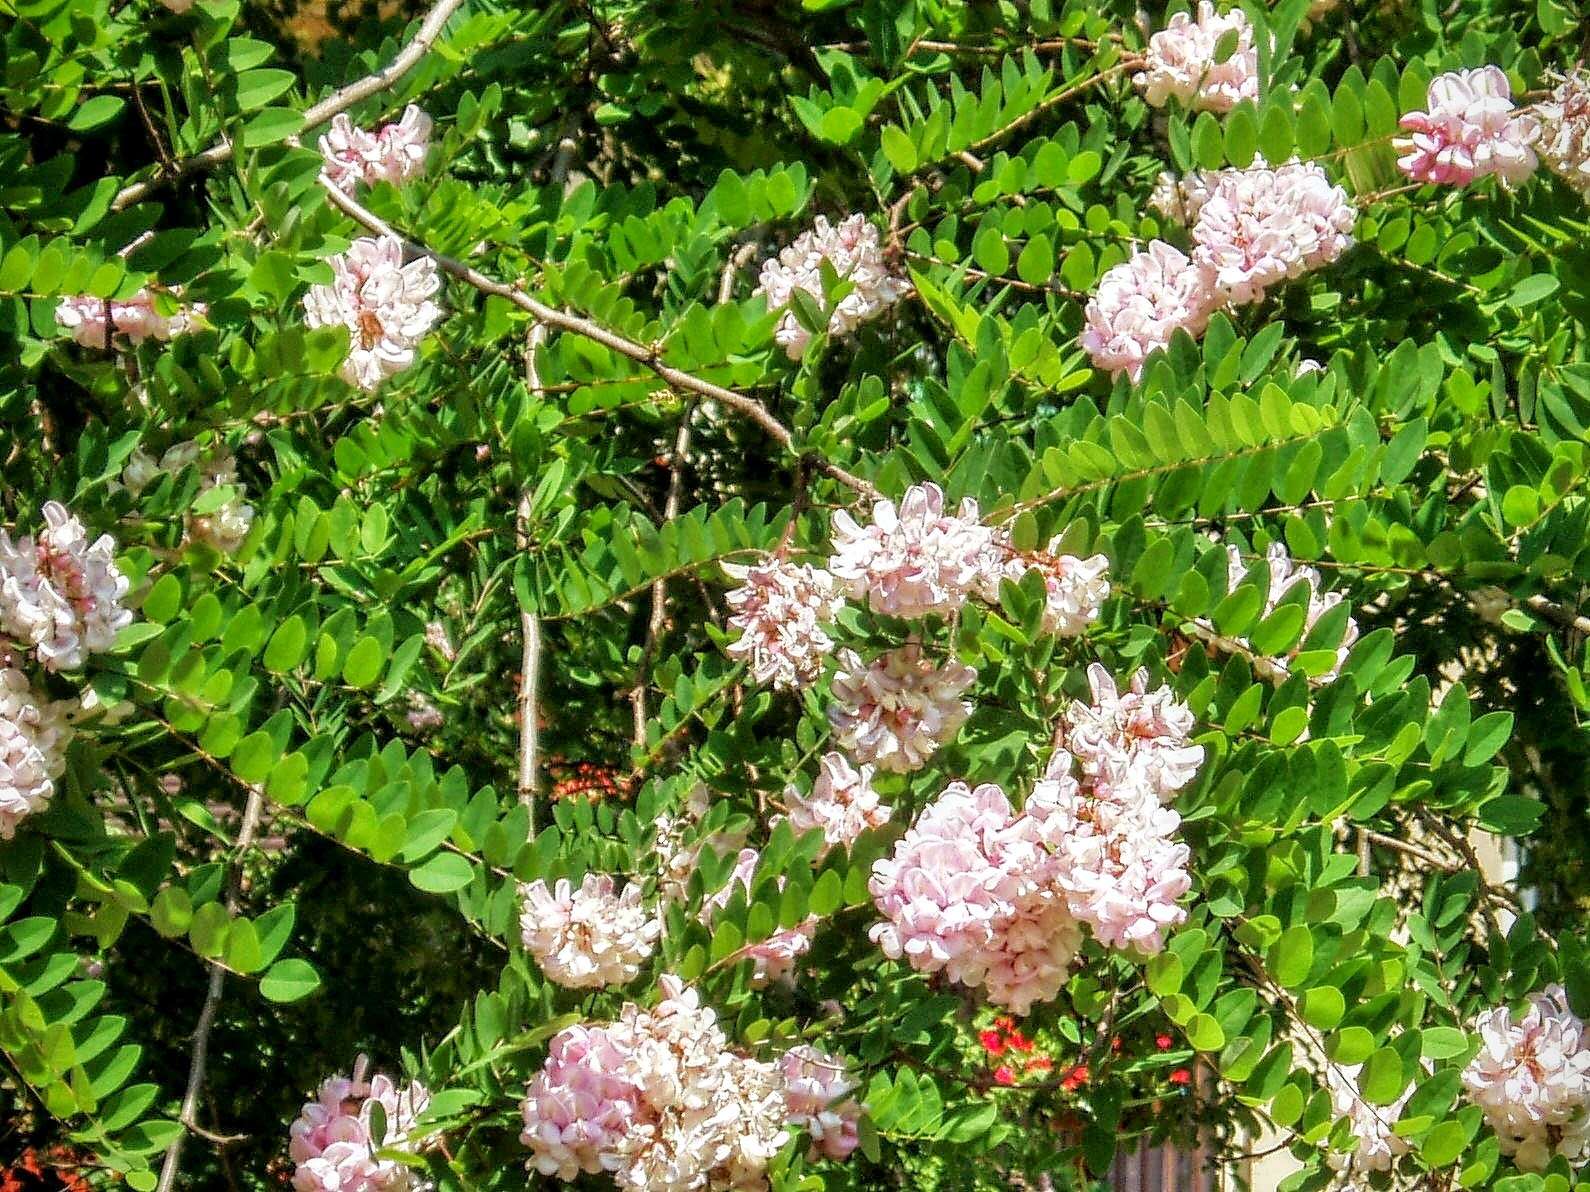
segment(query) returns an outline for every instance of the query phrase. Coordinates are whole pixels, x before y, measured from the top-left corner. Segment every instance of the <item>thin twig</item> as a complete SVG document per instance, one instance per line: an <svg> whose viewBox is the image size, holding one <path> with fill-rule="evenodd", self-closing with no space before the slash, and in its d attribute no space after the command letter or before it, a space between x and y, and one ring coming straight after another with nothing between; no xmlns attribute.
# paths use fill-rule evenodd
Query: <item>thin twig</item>
<svg viewBox="0 0 1590 1192"><path fill-rule="evenodd" d="M639 344L587 319L548 305L530 296L520 286L498 282L457 260L434 251L402 235L351 196L345 194L322 173L320 181L334 205L370 231L399 239L415 253L432 258L441 270L485 294L505 298L548 326L586 338L645 366L669 385L723 404L756 424L782 447L793 452L793 435L761 402L663 362L660 347ZM816 465L828 475L861 494L872 498L881 495L870 482L820 457Z"/></svg>
<svg viewBox="0 0 1590 1192"><path fill-rule="evenodd" d="M520 722L518 768L518 797L528 811L528 836L533 838L536 831L536 799L539 788L538 756L539 752L539 679L542 642L539 616L535 610L521 610L522 649L518 706ZM526 381L532 395L540 396L541 384L536 354L547 338L546 324L538 322L532 326L527 336L525 352ZM521 494L517 512L517 545L521 553L529 548L529 521L532 493L528 482Z"/></svg>
<svg viewBox="0 0 1590 1192"><path fill-rule="evenodd" d="M389 88L418 64L440 35L447 22L465 0L439 0L425 18L415 37L383 68L340 89L304 112L304 133L323 124L365 99ZM119 211L145 198L159 187L198 171L223 164L234 156L236 146L224 136L220 141L198 154L161 168L151 179L124 187L112 201L111 210Z"/></svg>
<svg viewBox="0 0 1590 1192"><path fill-rule="evenodd" d="M631 699L634 749L638 752L644 749L646 740L647 696L650 664L656 652L666 621L668 582L666 577L660 577L652 583L650 597L651 605L643 651L637 669L636 679L630 695ZM686 403L676 435L673 450L668 462L670 477L662 518L664 526L678 516L681 501L684 475L691 435L691 422L697 403L692 399Z"/></svg>
<svg viewBox="0 0 1590 1192"><path fill-rule="evenodd" d="M188 1080L178 1119L182 1129L174 1136L166 1151L156 1192L170 1192L176 1185L183 1146L188 1132L202 1133L213 1140L215 1136L199 1127L196 1118L198 1103L204 1087L210 1040L223 991L225 969L212 963L208 988L194 1032ZM229 917L235 915L241 900L242 862L255 837L264 808L264 790L260 785L251 783L232 857L229 886L225 902Z"/></svg>

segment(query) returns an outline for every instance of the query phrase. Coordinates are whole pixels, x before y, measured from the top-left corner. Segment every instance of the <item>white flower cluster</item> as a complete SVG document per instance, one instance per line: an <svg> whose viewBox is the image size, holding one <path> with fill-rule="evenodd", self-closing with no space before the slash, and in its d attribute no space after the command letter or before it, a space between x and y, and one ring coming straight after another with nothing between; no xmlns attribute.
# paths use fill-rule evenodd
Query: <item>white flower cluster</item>
<svg viewBox="0 0 1590 1192"><path fill-rule="evenodd" d="M44 529L36 538L25 536L15 541L0 529L0 633L33 650L40 664L49 671L71 670L82 666L87 655L111 649L119 630L132 622L132 613L122 605L130 583L115 565L115 541L107 534L90 543L83 525L61 503L49 502L43 506Z"/></svg>
<svg viewBox="0 0 1590 1192"><path fill-rule="evenodd" d="M111 300L85 295L76 295L63 298L56 307L56 323L82 347L105 350L120 345L119 335L134 346L150 339L166 341L191 330L207 311L205 303L194 303L177 309L168 316L157 310L156 294L146 287L128 298ZM172 287L167 292L173 299L180 294L180 288Z"/></svg>
<svg viewBox="0 0 1590 1192"><path fill-rule="evenodd" d="M824 216L818 216L812 228L763 264L756 292L765 295L769 312L787 308L795 291L804 291L820 305L825 300L821 268L826 261L840 280L851 282L852 288L831 311L828 332L833 337L845 335L876 316L909 292L909 284L891 273L881 254L877 229L858 213L833 226ZM792 360L802 357L813 337L792 312L786 311L775 330L775 338Z"/></svg>
<svg viewBox="0 0 1590 1192"><path fill-rule="evenodd" d="M1321 618L1345 599L1341 593L1321 590L1321 577L1314 568L1294 563L1282 543L1273 543L1267 548L1265 557L1269 573L1269 583L1262 616L1267 616L1274 611L1294 585L1301 583L1306 586L1308 594L1303 633L1288 655L1293 658L1299 651L1302 640ZM1317 678L1317 682L1328 682L1337 677L1359 635L1359 628L1355 619L1349 615L1341 640L1336 648L1336 661L1330 669ZM1229 585L1233 589L1246 578L1247 565L1236 546L1227 544ZM1283 668L1286 664L1286 659L1276 659Z"/></svg>
<svg viewBox="0 0 1590 1192"><path fill-rule="evenodd" d="M1410 1142L1395 1132L1395 1126L1415 1088L1412 1084L1392 1105L1372 1106L1365 1101L1357 1084L1361 1066L1340 1067L1332 1062L1325 1071L1335 1113L1348 1121L1353 1143L1352 1150L1327 1150L1326 1160L1336 1171L1357 1174L1375 1171L1389 1171L1397 1157L1410 1152Z"/></svg>
<svg viewBox="0 0 1590 1192"><path fill-rule="evenodd" d="M204 514L189 513L184 521L189 540L204 543L225 554L235 553L246 538L253 524L255 510L243 499L235 457L222 445L205 451L196 441L178 443L165 452L158 461L140 448L134 451L123 471L121 484L136 495L161 475L178 473L190 465L197 465L199 472L199 496L221 486L232 489L234 494L218 508Z"/></svg>
<svg viewBox="0 0 1590 1192"><path fill-rule="evenodd" d="M881 826L891 818L892 809L881 801L871 784L875 768L864 764L858 770L839 752L829 752L820 759L818 775L808 795L791 784L784 793L788 820L794 832L822 831L825 852L835 846L849 846L863 831Z"/></svg>
<svg viewBox="0 0 1590 1192"><path fill-rule="evenodd" d="M1101 553L1082 559L1061 552L1061 538L1055 537L1042 551L1022 551L1012 546L1008 531L995 531L989 565L985 567L980 582L980 594L991 603L997 603L999 584L1003 578L1018 583L1029 569L1037 571L1044 583L1046 595L1041 627L1045 632L1065 637L1079 636L1098 618L1111 589L1107 575L1109 559Z"/></svg>
<svg viewBox="0 0 1590 1192"><path fill-rule="evenodd" d="M328 261L335 277L331 283L312 286L303 299L308 327L345 326L350 334L349 352L340 373L349 384L373 392L384 379L411 367L419 342L440 317L440 308L433 300L442 286L435 261L424 255L404 265L402 243L394 237L356 239L345 253L333 255Z"/></svg>
<svg viewBox="0 0 1590 1192"><path fill-rule="evenodd" d="M1506 1005L1483 1012L1472 1028L1480 1037L1481 1047L1462 1075L1470 1101L1479 1106L1498 1138L1503 1153L1512 1156L1519 1169L1543 1171L1556 1153L1565 1157L1571 1165L1579 1165L1590 1151L1590 1043L1584 1022L1570 1009L1564 988L1554 984L1531 998L1529 1008L1517 1018Z"/></svg>
<svg viewBox="0 0 1590 1192"><path fill-rule="evenodd" d="M833 552L828 569L854 599L865 600L874 612L902 618L915 618L935 614L947 616L959 609L983 581L994 532L981 524L976 501L963 499L958 513L946 513L944 493L936 484L928 483L909 488L897 507L893 501L881 500L874 505L872 524L862 527L843 509L833 514Z"/></svg>
<svg viewBox="0 0 1590 1192"><path fill-rule="evenodd" d="M0 669L0 840L11 840L22 819L43 809L54 793L56 780L64 773L67 747L73 734L69 715L74 705L72 701L52 701L34 694L23 672L10 667Z"/></svg>
<svg viewBox="0 0 1590 1192"><path fill-rule="evenodd" d="M412 1169L398 1160L376 1158L377 1150L409 1150L418 1140L411 1137L416 1119L429 1103L429 1092L416 1082L401 1090L388 1076L378 1074L366 1080L367 1057L360 1055L350 1076L332 1076L323 1082L315 1099L304 1104L298 1119L290 1127L290 1156L297 1166L291 1183L296 1192L408 1192L420 1185ZM378 1104L385 1116L385 1136L377 1138L372 1135L372 1110Z"/></svg>
<svg viewBox="0 0 1590 1192"><path fill-rule="evenodd" d="M661 977L662 1001L649 1011L627 1002L615 1023L570 1026L552 1039L546 1064L530 1083L522 1107L524 1127L520 1140L532 1151L532 1165L543 1175L571 1181L583 1174L608 1174L626 1192L691 1192L698 1189L765 1189L766 1167L787 1140L785 1082L781 1067L732 1052L713 1011L675 976Z"/></svg>
<svg viewBox="0 0 1590 1192"><path fill-rule="evenodd" d="M976 681L976 671L952 657L940 665L924 655L918 642L888 651L868 665L850 648L836 654L840 669L830 684L834 701L827 713L838 742L859 762L900 774L920 768L970 715L971 705L961 696Z"/></svg>
<svg viewBox="0 0 1590 1192"><path fill-rule="evenodd" d="M374 133L354 125L346 113L335 116L327 133L320 136L319 145L325 163L325 174L336 187L351 194L359 182L371 184L383 180L398 186L423 173L433 122L418 106L408 105L399 121L386 124Z"/></svg>
<svg viewBox="0 0 1590 1192"><path fill-rule="evenodd" d="M1590 75L1581 69L1574 69L1556 86L1549 99L1536 105L1534 111L1541 125L1541 134L1536 149L1547 165L1583 197L1590 201Z"/></svg>
<svg viewBox="0 0 1590 1192"><path fill-rule="evenodd" d="M1172 16L1166 28L1149 38L1143 69L1132 79L1152 107L1164 107L1172 97L1189 109L1226 113L1244 99L1258 101L1258 56L1252 28L1243 10L1236 8L1221 16L1209 0L1200 0L1196 18L1183 11ZM1236 35L1230 55L1217 62L1222 40L1228 34Z"/></svg>
<svg viewBox="0 0 1590 1192"><path fill-rule="evenodd" d="M1415 181L1463 187L1483 177L1494 176L1505 186L1513 186L1527 179L1539 165L1534 146L1541 136L1541 121L1531 112L1518 110L1513 104L1510 83L1505 73L1493 64L1478 68L1445 73L1432 80L1427 91L1427 110L1405 113L1398 123L1410 136L1396 138L1392 144L1399 154L1398 168Z"/></svg>
<svg viewBox="0 0 1590 1192"><path fill-rule="evenodd" d="M1204 270L1198 269L1184 253L1164 241L1154 240L1144 249L1105 272L1084 310L1085 325L1079 341L1096 367L1114 374L1124 373L1135 382L1140 377L1148 355L1169 345L1176 331L1184 330L1195 339L1203 334L1219 300Z"/></svg>
<svg viewBox="0 0 1590 1192"><path fill-rule="evenodd" d="M843 1062L836 1057L807 1045L798 1045L786 1053L781 1064L786 1084L785 1094L788 1119L792 1126L806 1129L811 1140L808 1155L813 1161L822 1156L842 1162L859 1146L858 1122L862 1112L860 1104L851 1095L856 1087Z"/></svg>
<svg viewBox="0 0 1590 1192"><path fill-rule="evenodd" d="M739 951L739 956L753 961L752 984L757 988L774 981L790 978L797 960L810 948L819 921L813 914L794 927L777 929L765 939L747 944ZM739 852L734 869L724 886L705 900L699 916L702 923L710 923L717 912L728 906L737 885L750 895L760 854L756 849L744 848ZM778 884L782 890L783 881L781 877Z"/></svg>
<svg viewBox="0 0 1590 1192"><path fill-rule="evenodd" d="M775 558L764 563L745 566L724 563L724 570L741 584L724 597L732 612L727 625L740 631L740 637L727 648L731 656L749 659L753 679L779 688L796 689L814 682L822 674L823 658L833 650L834 643L824 630L843 605L828 571Z"/></svg>
<svg viewBox="0 0 1590 1192"><path fill-rule="evenodd" d="M1204 747L1188 743L1196 722L1191 712L1166 685L1149 692L1146 669L1135 673L1130 690L1122 694L1106 669L1095 662L1087 670L1093 702L1073 704L1067 714L1065 746L1079 764L1086 781L1120 790L1130 787L1145 790L1163 804L1193 780L1204 759Z"/></svg>
<svg viewBox="0 0 1590 1192"><path fill-rule="evenodd" d="M620 894L611 875L587 873L577 889L566 879L559 879L551 889L541 878L522 888L521 934L524 945L550 980L567 988L583 989L625 984L636 977L663 931L660 917L643 903L639 884L628 884Z"/></svg>

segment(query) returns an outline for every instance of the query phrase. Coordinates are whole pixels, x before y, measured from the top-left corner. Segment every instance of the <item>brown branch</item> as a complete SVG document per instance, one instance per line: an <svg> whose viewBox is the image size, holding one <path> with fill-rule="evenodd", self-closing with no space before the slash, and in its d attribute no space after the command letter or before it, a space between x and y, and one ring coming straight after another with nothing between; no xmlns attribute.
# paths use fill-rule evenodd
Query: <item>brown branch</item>
<svg viewBox="0 0 1590 1192"><path fill-rule="evenodd" d="M638 665L635 683L630 694L633 730L633 747L637 752L645 748L645 729L647 718L647 694L650 664L655 654L665 625L668 594L668 579L660 576L652 584L650 596L651 605L643 651ZM692 400L686 403L676 435L673 450L668 462L670 473L669 485L662 514L662 524L666 525L678 516L682 496L683 480L691 436L691 422L697 403Z"/></svg>
<svg viewBox="0 0 1590 1192"><path fill-rule="evenodd" d="M1541 595L1535 595L1527 598L1522 602L1528 610L1567 629L1572 629L1581 633L1590 634L1590 618L1567 609Z"/></svg>
<svg viewBox="0 0 1590 1192"><path fill-rule="evenodd" d="M322 173L321 183L332 203L371 232L399 239L415 253L431 258L442 271L485 294L504 298L548 326L586 338L644 366L675 388L721 403L756 424L783 448L794 451L793 435L761 402L663 362L659 347L638 344L588 319L548 305L530 296L519 284L511 285L492 280L473 268L403 236L352 197L343 193ZM858 493L873 499L880 492L868 481L820 457L815 466Z"/></svg>
<svg viewBox="0 0 1590 1192"><path fill-rule="evenodd" d="M536 831L536 798L539 788L538 767L539 745L539 680L542 639L538 612L521 609L522 647L518 709L520 719L517 787L519 800L526 806L528 814L527 835L533 839ZM546 324L536 322L527 335L525 354L525 371L527 384L533 396L541 393L541 382L535 354L547 338ZM528 483L521 493L516 520L518 549L523 552L529 549L529 523L532 493Z"/></svg>
<svg viewBox="0 0 1590 1192"><path fill-rule="evenodd" d="M340 89L304 112L304 132L317 127L365 99L389 88L418 64L440 35L447 22L465 0L437 0L414 38L383 68ZM224 135L216 144L193 156L161 167L151 179L125 186L112 201L111 210L119 211L144 199L159 187L199 171L223 164L234 157L235 147Z"/></svg>

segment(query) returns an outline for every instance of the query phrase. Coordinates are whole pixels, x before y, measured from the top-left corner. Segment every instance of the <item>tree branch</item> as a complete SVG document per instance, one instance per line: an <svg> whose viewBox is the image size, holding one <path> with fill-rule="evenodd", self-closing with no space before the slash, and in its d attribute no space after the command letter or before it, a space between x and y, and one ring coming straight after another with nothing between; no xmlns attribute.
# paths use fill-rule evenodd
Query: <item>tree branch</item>
<svg viewBox="0 0 1590 1192"><path fill-rule="evenodd" d="M437 0L414 38L383 68L340 89L304 112L304 133L323 124L365 99L389 88L416 66L438 38L447 22L465 0ZM123 187L111 203L111 211L119 211L142 200L163 185L231 160L235 152L234 143L224 137L213 146L191 157L161 167L152 178Z"/></svg>
<svg viewBox="0 0 1590 1192"><path fill-rule="evenodd" d="M756 424L781 447L794 452L793 435L760 401L664 363L658 347L638 344L590 320L542 303L517 286L498 282L455 259L442 255L400 233L321 175L321 183L332 203L361 225L378 235L396 237L416 253L431 258L443 272L484 293L510 301L544 324L590 340L649 369L670 386L723 404ZM819 456L815 462L819 469L858 493L873 499L881 494L870 482Z"/></svg>
<svg viewBox="0 0 1590 1192"><path fill-rule="evenodd" d="M539 677L542 642L539 616L535 611L521 610L522 649L518 709L520 720L517 795L528 811L528 836L533 839L536 831L536 797L539 789L538 766L539 744ZM546 324L536 322L528 333L525 352L525 379L533 395L541 391L541 382L535 354L547 338ZM529 548L528 526L531 507L531 489L527 483L522 491L517 513L517 544L521 553Z"/></svg>

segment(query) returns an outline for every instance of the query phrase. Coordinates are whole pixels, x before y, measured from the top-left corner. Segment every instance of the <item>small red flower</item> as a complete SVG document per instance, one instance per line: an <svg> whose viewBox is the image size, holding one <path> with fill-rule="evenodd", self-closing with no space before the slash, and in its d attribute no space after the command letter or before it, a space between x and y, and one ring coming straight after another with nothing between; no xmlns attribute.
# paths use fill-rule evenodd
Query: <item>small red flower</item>
<svg viewBox="0 0 1590 1192"><path fill-rule="evenodd" d="M1062 1088L1068 1091L1074 1091L1089 1081L1090 1074L1086 1065L1077 1065L1062 1079Z"/></svg>
<svg viewBox="0 0 1590 1192"><path fill-rule="evenodd" d="M995 1056L1003 1054L1006 1048L1006 1043L997 1030L984 1030L979 1033L979 1040L986 1052Z"/></svg>
<svg viewBox="0 0 1590 1192"><path fill-rule="evenodd" d="M1111 1048L1112 1052L1117 1053L1121 1052L1123 1045L1123 1040L1118 1036L1111 1039Z"/></svg>
<svg viewBox="0 0 1590 1192"><path fill-rule="evenodd" d="M1170 1073L1168 1078L1170 1082L1175 1085L1184 1086L1189 1084L1191 1080L1191 1074L1189 1070L1185 1068L1179 1068L1174 1070Z"/></svg>
<svg viewBox="0 0 1590 1192"><path fill-rule="evenodd" d="M1030 1052L1034 1046L1034 1042L1025 1036L1018 1030L1012 1030L1009 1035L1007 1041L1012 1048L1022 1052Z"/></svg>
<svg viewBox="0 0 1590 1192"><path fill-rule="evenodd" d="M999 1016L994 1019L994 1024L997 1029L1004 1031L1009 1031L1014 1029L1014 1020L1008 1016Z"/></svg>
<svg viewBox="0 0 1590 1192"><path fill-rule="evenodd" d="M1014 1085L1016 1081L1015 1073L1007 1066L1002 1065L993 1072L993 1077L996 1083L1006 1086Z"/></svg>
<svg viewBox="0 0 1590 1192"><path fill-rule="evenodd" d="M1158 1050L1162 1051L1169 1050L1173 1045L1173 1040L1170 1035L1162 1033L1156 1036L1155 1043Z"/></svg>
<svg viewBox="0 0 1590 1192"><path fill-rule="evenodd" d="M1049 1057L1040 1055L1029 1059L1026 1063L1026 1070L1029 1072L1047 1072L1051 1070L1053 1065L1052 1061Z"/></svg>

